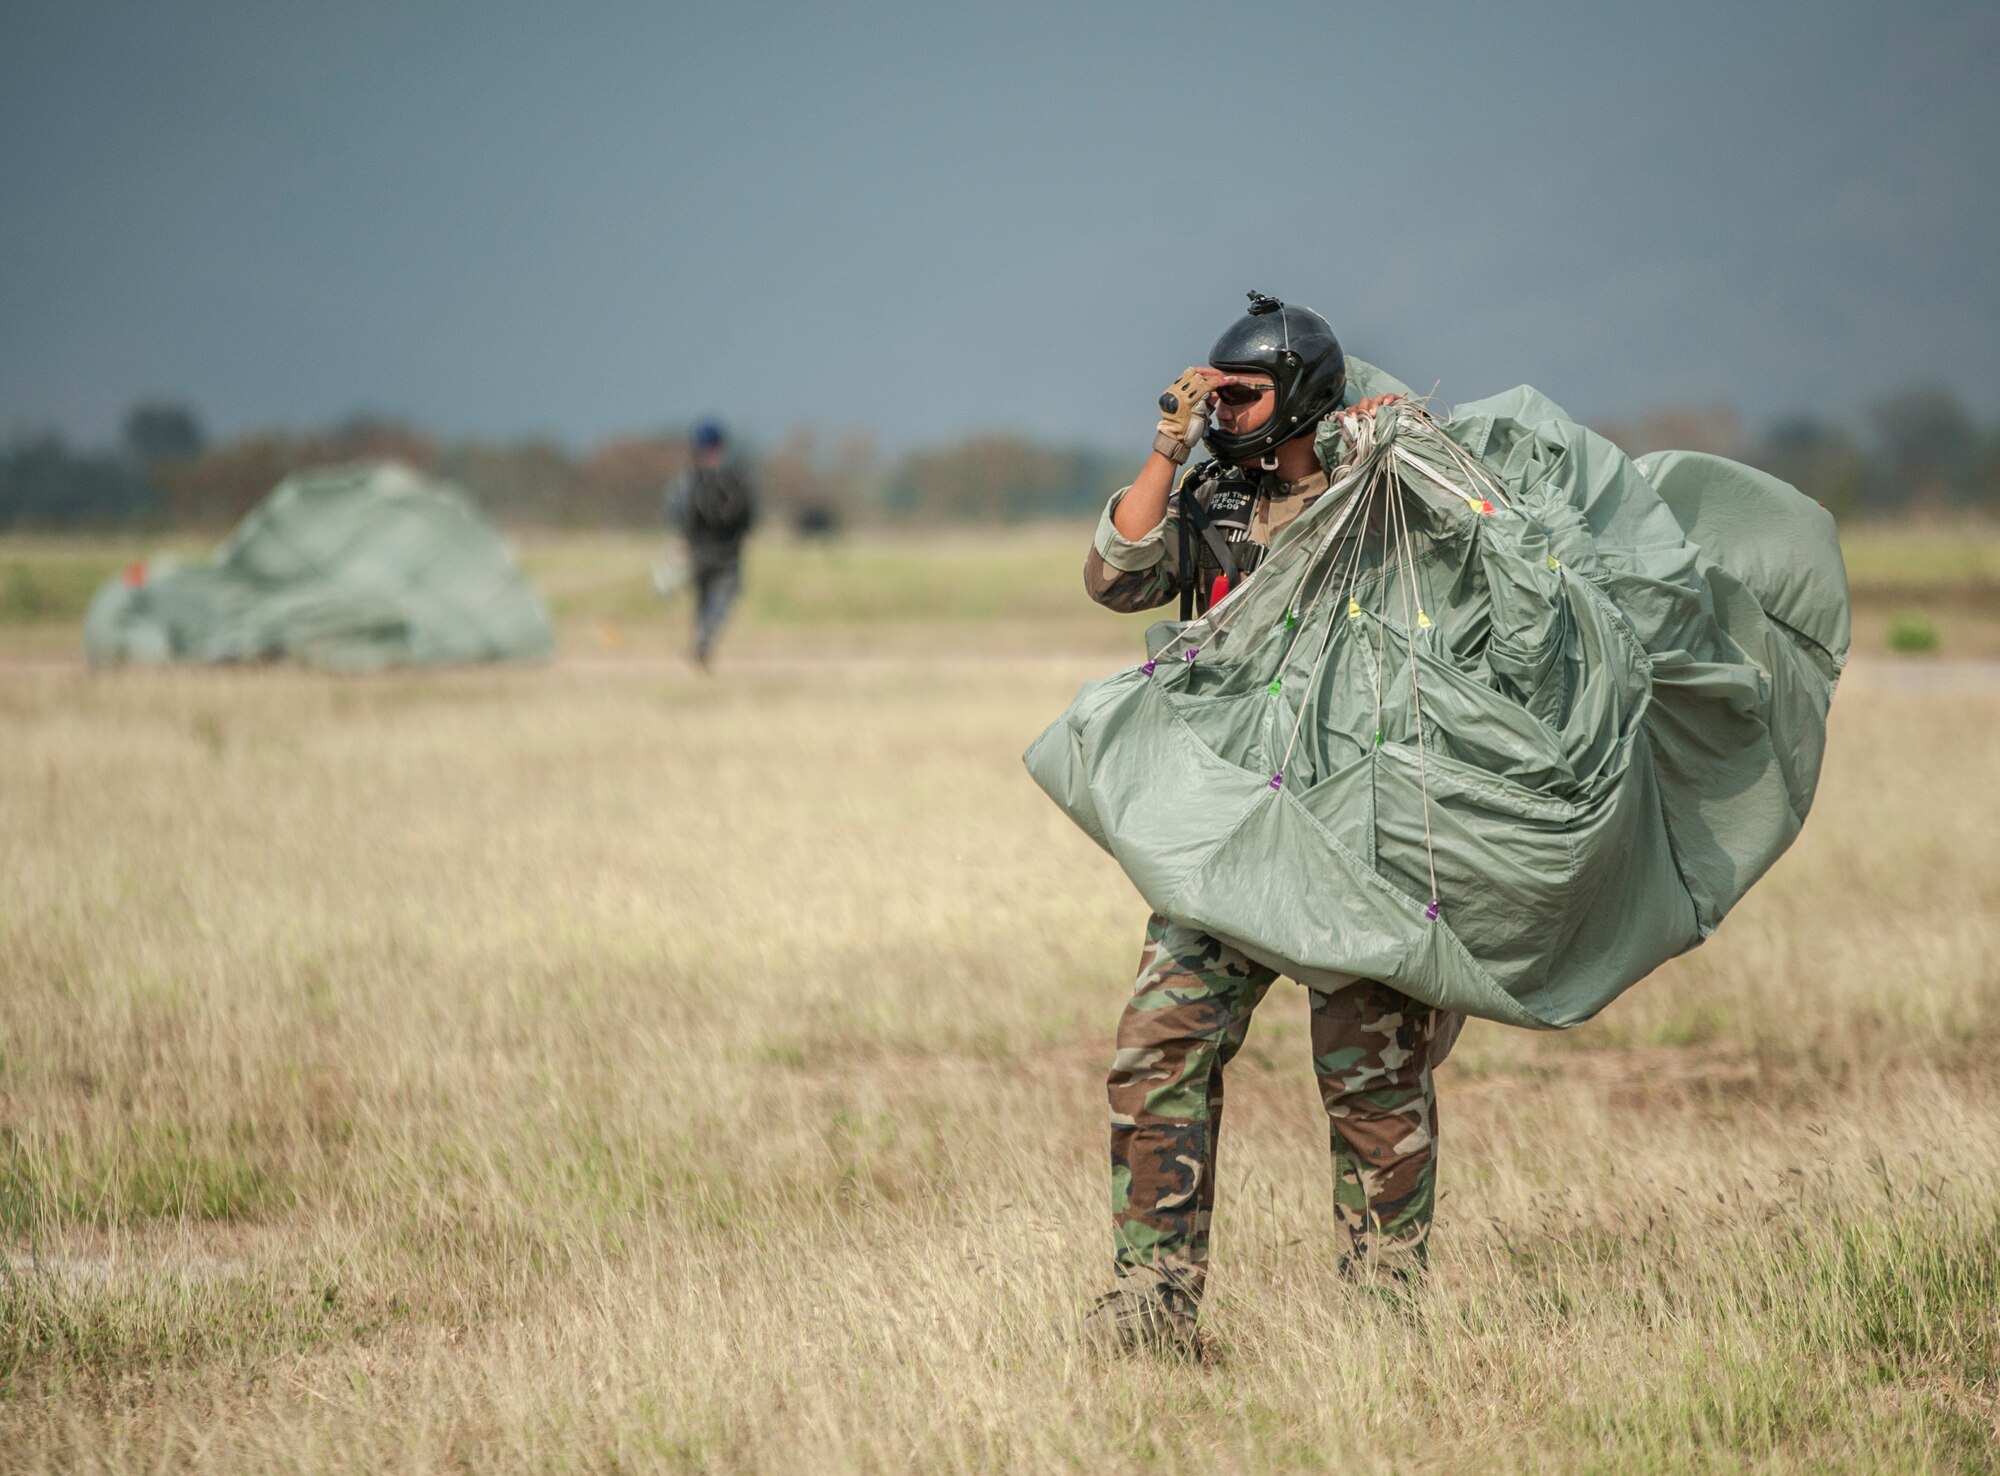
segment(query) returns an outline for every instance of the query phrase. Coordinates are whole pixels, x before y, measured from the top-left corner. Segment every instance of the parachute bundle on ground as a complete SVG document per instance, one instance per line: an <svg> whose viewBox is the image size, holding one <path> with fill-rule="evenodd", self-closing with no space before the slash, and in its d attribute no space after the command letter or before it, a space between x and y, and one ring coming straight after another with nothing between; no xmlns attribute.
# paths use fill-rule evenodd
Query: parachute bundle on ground
<svg viewBox="0 0 2000 1476"><path fill-rule="evenodd" d="M334 669L368 670L403 664L436 665L545 657L553 651L553 633L540 603L498 537L457 490L393 463L361 463L298 473L280 483L202 565L140 564L96 595L85 621L85 653L92 663L293 659Z"/></svg>
<svg viewBox="0 0 2000 1476"><path fill-rule="evenodd" d="M1845 572L1829 514L1786 484L1723 458L1669 451L1634 462L1526 387L1464 407L1445 424L1411 401L1321 425L1318 445L1332 488L1278 537L1261 568L1195 623L1155 626L1147 662L1088 685L1025 755L1034 779L1121 864L1152 907L1316 988L1372 977L1438 1006L1539 1029L1580 1023L1665 960L1699 943L1799 832L1818 781L1829 703L1849 647Z"/></svg>

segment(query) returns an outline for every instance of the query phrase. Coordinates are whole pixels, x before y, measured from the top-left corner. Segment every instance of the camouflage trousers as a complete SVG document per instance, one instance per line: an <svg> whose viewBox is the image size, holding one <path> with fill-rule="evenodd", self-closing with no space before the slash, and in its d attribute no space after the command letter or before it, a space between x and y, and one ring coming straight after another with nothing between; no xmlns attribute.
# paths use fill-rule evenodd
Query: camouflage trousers
<svg viewBox="0 0 2000 1476"><path fill-rule="evenodd" d="M1205 1281L1226 1066L1244 1043L1251 1015L1277 975L1216 938L1152 917L1135 987L1119 1024L1109 1091L1116 1275L1154 1277L1198 1299ZM1356 1280L1408 1279L1423 1266L1434 1205L1437 1122L1432 1070L1447 1054L1465 1017L1419 1003L1380 983L1363 981L1332 993L1310 992L1312 1061L1329 1118L1341 1271Z"/></svg>

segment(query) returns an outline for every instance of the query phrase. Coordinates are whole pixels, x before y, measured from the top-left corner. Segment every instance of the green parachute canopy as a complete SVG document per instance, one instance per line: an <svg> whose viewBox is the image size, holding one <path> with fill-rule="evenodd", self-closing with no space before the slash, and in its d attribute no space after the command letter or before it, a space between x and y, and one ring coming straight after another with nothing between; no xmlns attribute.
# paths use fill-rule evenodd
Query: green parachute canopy
<svg viewBox="0 0 2000 1476"><path fill-rule="evenodd" d="M1316 988L1375 978L1428 1003L1536 1029L1579 1024L1665 960L1698 944L1797 835L1817 787L1829 704L1850 643L1846 576L1830 515L1786 484L1723 458L1673 451L1634 461L1525 386L1436 420L1412 401L1322 424L1316 445L1333 486L1276 539L1262 566L1198 622L1155 626L1147 662L1088 685L1025 755L1034 778L1124 869L1154 908Z"/></svg>
<svg viewBox="0 0 2000 1476"><path fill-rule="evenodd" d="M90 663L231 662L289 658L332 669L369 670L404 664L437 665L547 657L554 649L553 633L542 607L501 541L458 490L394 463L360 463L299 473L285 479L248 515L205 564L185 566L162 561L137 566L96 594L85 619L84 646Z"/></svg>

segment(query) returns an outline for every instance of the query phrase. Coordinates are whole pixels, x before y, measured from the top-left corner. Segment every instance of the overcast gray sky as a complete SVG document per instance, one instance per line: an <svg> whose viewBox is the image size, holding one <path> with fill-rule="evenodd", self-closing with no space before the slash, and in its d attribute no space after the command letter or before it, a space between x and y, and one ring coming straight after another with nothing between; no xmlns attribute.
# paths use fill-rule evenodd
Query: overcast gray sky
<svg viewBox="0 0 2000 1476"><path fill-rule="evenodd" d="M1797 406L1840 414L1917 377L1952 385L1982 414L2000 413L2000 4L1909 3L1268 5L600 4L9 3L0 12L0 430L43 424L98 438L136 396L183 396L220 432L381 409L457 434L549 432L576 442L716 411L758 435L801 421L872 424L897 444L997 426L1106 444L1146 441L1157 388L1206 348L1252 287L1320 308L1353 351L1455 401L1528 380L1585 416L1616 416L1666 402L1734 401L1755 421Z"/></svg>

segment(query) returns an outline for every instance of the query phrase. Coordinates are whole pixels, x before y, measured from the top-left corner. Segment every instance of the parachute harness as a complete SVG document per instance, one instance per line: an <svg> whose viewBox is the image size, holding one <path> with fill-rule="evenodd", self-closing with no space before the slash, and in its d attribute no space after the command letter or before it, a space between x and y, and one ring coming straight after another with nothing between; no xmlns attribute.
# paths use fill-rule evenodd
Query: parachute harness
<svg viewBox="0 0 2000 1476"><path fill-rule="evenodd" d="M1284 608L1283 623L1292 633L1268 693L1278 697L1297 650L1321 615L1326 619L1284 751L1269 786L1280 791L1311 705L1311 693L1333 649L1337 630L1359 627L1369 665L1374 706L1373 753L1383 747L1381 675L1390 638L1387 620L1364 609L1358 599L1370 526L1379 522L1376 595L1386 596L1386 576L1393 572L1400 588L1404 645L1416 723L1416 752L1430 898L1425 917L1436 921L1440 913L1416 633L1434 627L1425 609L1405 496L1439 490L1484 518L1512 500L1489 470L1439 429L1425 402L1403 401L1392 408L1388 434L1379 434L1375 416L1351 416L1341 423L1348 447L1323 498L1346 501L1317 541L1289 543L1148 657L1141 670L1149 677L1172 646L1186 642L1183 661L1194 664L1203 645L1220 636L1235 613L1245 607L1244 590L1273 582L1281 565L1305 551ZM1419 432L1424 447L1442 450L1453 468L1485 496L1473 496L1409 448L1395 431L1406 426Z"/></svg>

